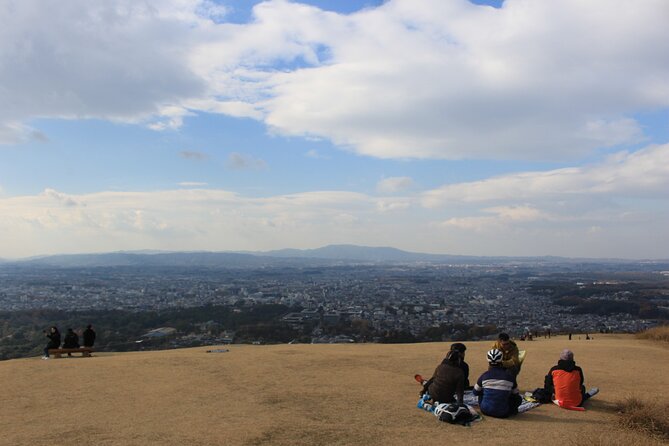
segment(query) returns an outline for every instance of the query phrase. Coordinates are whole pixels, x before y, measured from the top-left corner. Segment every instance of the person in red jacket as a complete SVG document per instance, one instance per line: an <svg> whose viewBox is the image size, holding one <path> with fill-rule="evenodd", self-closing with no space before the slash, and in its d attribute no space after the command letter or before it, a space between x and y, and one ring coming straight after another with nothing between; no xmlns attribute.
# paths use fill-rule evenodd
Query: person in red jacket
<svg viewBox="0 0 669 446"><path fill-rule="evenodd" d="M573 352L567 348L561 352L560 358L557 364L551 368L545 378L544 389L548 395L552 395L552 398L559 406L568 408L581 406L585 400L596 394L600 390L594 386L589 392L585 392L583 370L575 364Z"/></svg>

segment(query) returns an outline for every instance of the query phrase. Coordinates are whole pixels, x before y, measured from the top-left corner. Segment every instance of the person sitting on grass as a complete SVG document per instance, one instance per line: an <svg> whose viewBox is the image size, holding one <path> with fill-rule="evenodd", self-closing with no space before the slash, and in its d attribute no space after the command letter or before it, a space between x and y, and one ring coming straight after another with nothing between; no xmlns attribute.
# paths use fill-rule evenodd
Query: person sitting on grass
<svg viewBox="0 0 669 446"><path fill-rule="evenodd" d="M473 389L469 382L469 366L464 360L465 355L466 347L463 343L455 343L450 346L449 354L452 351L456 351L460 354L460 358L457 365L463 372L464 376L464 389L467 390ZM421 392L420 391L420 396L428 392L428 388L433 383L434 377L428 380L423 382L423 388ZM448 353L447 356L442 360L442 364L448 364L449 362Z"/></svg>
<svg viewBox="0 0 669 446"><path fill-rule="evenodd" d="M519 350L515 342L511 340L507 333L500 333L498 336L498 340L493 344L492 349L500 350L503 354L503 359L501 363L501 366L511 373L515 377L520 373L521 363L519 357Z"/></svg>
<svg viewBox="0 0 669 446"><path fill-rule="evenodd" d="M465 356L466 346L462 343L455 343L450 346L451 351L458 351L460 354L460 360L458 365L462 370L464 374L464 386L465 390L471 390L472 388L469 381L469 366L464 360Z"/></svg>
<svg viewBox="0 0 669 446"><path fill-rule="evenodd" d="M425 384L424 389L429 395L434 402L447 403L456 403L456 398L459 405L463 404L465 379L464 374L459 365L460 361L460 353L456 350L450 350L443 361L436 369L431 379Z"/></svg>
<svg viewBox="0 0 669 446"><path fill-rule="evenodd" d="M487 352L487 358L489 365L489 369L480 376L474 387L474 394L479 397L479 406L483 414L498 418L505 418L517 414L520 405L522 401L517 385L515 376L503 367L503 352L498 349L493 349Z"/></svg>
<svg viewBox="0 0 669 446"><path fill-rule="evenodd" d="M581 368L575 364L573 352L568 349L564 349L561 353L557 364L551 368L545 378L544 388L546 395L551 395L551 399L555 401L559 406L567 408L580 407L589 398L599 392L598 388L594 387L587 392L585 390L583 373Z"/></svg>

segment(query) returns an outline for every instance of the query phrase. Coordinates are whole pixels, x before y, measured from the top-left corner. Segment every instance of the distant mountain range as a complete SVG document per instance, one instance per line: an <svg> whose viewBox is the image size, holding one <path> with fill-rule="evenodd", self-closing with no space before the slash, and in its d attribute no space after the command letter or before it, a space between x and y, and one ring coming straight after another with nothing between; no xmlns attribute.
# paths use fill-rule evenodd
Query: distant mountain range
<svg viewBox="0 0 669 446"><path fill-rule="evenodd" d="M431 254L409 252L390 247L370 247L351 245L330 245L315 249L287 249L259 252L178 252L144 251L119 252L95 254L79 254L57 255L30 258L17 261L0 260L0 264L12 265L63 267L105 267L128 266L231 268L254 268L288 266L324 266L342 264L421 264L547 264L570 263L638 263L642 261L615 259L584 259L547 256L539 257L485 257ZM651 263L668 263L669 261L654 261Z"/></svg>

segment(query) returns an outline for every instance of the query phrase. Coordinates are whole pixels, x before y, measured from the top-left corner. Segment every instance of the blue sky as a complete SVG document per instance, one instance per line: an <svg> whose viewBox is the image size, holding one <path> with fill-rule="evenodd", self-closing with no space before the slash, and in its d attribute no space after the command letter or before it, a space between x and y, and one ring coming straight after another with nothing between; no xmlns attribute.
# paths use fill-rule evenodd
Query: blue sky
<svg viewBox="0 0 669 446"><path fill-rule="evenodd" d="M520 0L470 2L465 0L317 1L73 1L63 5L28 0L0 5L0 200L0 257L10 258L65 252L98 252L139 249L192 250L256 250L317 247L333 243L391 246L413 251L482 255L553 255L587 257L666 258L669 239L669 55L669 5L661 1L623 2L614 10L604 1L529 2Z"/></svg>

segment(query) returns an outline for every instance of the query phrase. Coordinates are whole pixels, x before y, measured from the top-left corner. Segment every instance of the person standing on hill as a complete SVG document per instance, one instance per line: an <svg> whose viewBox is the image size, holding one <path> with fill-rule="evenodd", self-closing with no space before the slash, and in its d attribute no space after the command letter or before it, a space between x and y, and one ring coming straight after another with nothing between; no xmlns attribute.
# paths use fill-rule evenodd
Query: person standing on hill
<svg viewBox="0 0 669 446"><path fill-rule="evenodd" d="M460 361L460 353L456 350L450 350L443 362L436 368L432 377L426 385L427 392L433 401L443 403L455 403L457 397L457 404L463 404L464 392L464 374L459 365Z"/></svg>
<svg viewBox="0 0 669 446"><path fill-rule="evenodd" d="M492 349L496 349L501 351L503 355L503 359L500 366L505 369L515 377L519 374L521 366L519 355L519 350L515 342L511 340L507 333L500 333L498 336L498 340L493 344Z"/></svg>
<svg viewBox="0 0 669 446"><path fill-rule="evenodd" d="M60 347L61 340L61 336L56 326L52 326L48 331L44 331L45 335L49 340L49 341L44 350L44 354L42 359L49 359L49 354L48 349L56 349Z"/></svg>
<svg viewBox="0 0 669 446"><path fill-rule="evenodd" d="M92 348L94 344L96 338L96 334L94 330L93 331L92 326L93 325L89 324L86 329L83 333L83 341L84 347Z"/></svg>
<svg viewBox="0 0 669 446"><path fill-rule="evenodd" d="M565 408L578 407L582 405L584 401L598 393L599 389L595 386L587 392L585 390L583 373L581 368L575 364L573 352L568 349L564 349L561 353L557 364L551 368L545 378L544 389L547 395L551 395L551 399L557 402L558 405Z"/></svg>
<svg viewBox="0 0 669 446"><path fill-rule="evenodd" d="M499 418L505 418L517 414L518 408L522 401L517 385L515 377L508 370L503 367L503 352L498 349L492 349L486 353L489 365L489 369L480 376L474 387L474 394L479 397L479 406L483 414Z"/></svg>

